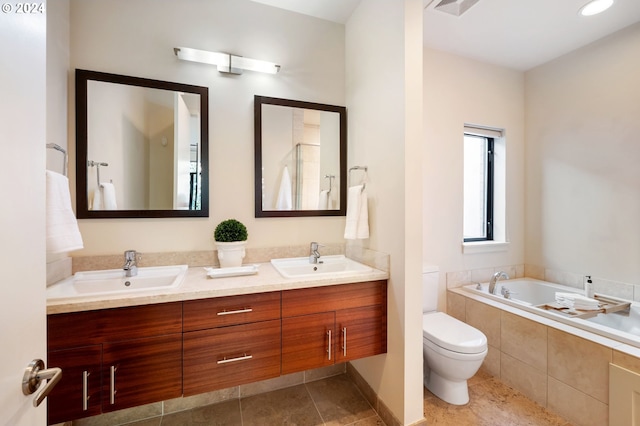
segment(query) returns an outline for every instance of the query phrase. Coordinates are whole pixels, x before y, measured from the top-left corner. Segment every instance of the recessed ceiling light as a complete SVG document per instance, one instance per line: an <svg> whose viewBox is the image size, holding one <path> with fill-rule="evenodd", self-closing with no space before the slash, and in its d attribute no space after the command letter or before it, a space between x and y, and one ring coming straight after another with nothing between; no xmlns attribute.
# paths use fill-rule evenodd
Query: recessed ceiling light
<svg viewBox="0 0 640 426"><path fill-rule="evenodd" d="M592 0L580 9L580 14L583 16L590 16L598 14L606 10L614 4L614 0Z"/></svg>

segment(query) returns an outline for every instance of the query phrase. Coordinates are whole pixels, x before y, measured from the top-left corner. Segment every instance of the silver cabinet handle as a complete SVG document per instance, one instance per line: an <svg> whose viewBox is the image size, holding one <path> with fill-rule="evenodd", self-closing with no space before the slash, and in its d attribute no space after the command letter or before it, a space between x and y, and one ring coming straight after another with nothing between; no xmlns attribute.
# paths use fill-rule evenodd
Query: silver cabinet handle
<svg viewBox="0 0 640 426"><path fill-rule="evenodd" d="M219 316L235 314L245 313L252 312L252 308L243 308L241 309L229 311L223 310L225 311L217 312L218 317Z"/></svg>
<svg viewBox="0 0 640 426"><path fill-rule="evenodd" d="M62 377L62 370L59 368L52 368L44 369L44 362L40 359L34 359L25 370L22 383L22 390L24 395L29 395L34 393L40 386L41 380L47 380L47 382L33 400L34 407L38 407L47 396Z"/></svg>
<svg viewBox="0 0 640 426"><path fill-rule="evenodd" d="M346 357L347 355L347 328L345 327L343 327L342 331L343 337L342 335L343 342L342 346L343 352L343 356Z"/></svg>
<svg viewBox="0 0 640 426"><path fill-rule="evenodd" d="M332 344L332 331L330 330L329 329L327 333L328 335L328 347L327 351L328 355L328 360L331 360Z"/></svg>
<svg viewBox="0 0 640 426"><path fill-rule="evenodd" d="M252 359L252 355L248 355L245 353L241 356L233 358L228 358L224 357L222 360L218 360L216 364L223 364L241 361L245 360Z"/></svg>
<svg viewBox="0 0 640 426"><path fill-rule="evenodd" d="M110 404L115 404L115 395L117 391L116 392L115 385L115 375L117 368L117 367L112 365L110 368Z"/></svg>
<svg viewBox="0 0 640 426"><path fill-rule="evenodd" d="M83 411L87 411L88 409L88 402L89 398L88 391L88 377L90 374L87 370L83 371Z"/></svg>

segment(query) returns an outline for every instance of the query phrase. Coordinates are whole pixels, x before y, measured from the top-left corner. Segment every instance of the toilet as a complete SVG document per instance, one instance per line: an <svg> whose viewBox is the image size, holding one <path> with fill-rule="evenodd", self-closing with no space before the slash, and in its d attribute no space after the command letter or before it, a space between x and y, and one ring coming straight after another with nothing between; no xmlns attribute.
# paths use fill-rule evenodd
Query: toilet
<svg viewBox="0 0 640 426"><path fill-rule="evenodd" d="M424 386L435 395L446 402L455 405L465 405L469 400L467 381L477 372L488 352L486 336L479 330L442 312L437 312L438 294L438 278L439 272L437 267L423 265L423 338Z"/></svg>

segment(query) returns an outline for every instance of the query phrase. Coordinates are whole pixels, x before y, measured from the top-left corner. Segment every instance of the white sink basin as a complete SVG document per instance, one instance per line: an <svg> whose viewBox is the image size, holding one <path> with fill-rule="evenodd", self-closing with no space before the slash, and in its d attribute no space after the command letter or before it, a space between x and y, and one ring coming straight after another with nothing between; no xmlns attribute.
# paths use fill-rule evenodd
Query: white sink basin
<svg viewBox="0 0 640 426"><path fill-rule="evenodd" d="M132 277L125 277L125 270L119 269L78 272L73 276L47 287L47 299L54 299L96 296L175 288L181 285L188 271L188 265L174 265L175 266L140 267L136 276Z"/></svg>
<svg viewBox="0 0 640 426"><path fill-rule="evenodd" d="M370 272L374 269L345 257L344 255L334 255L332 256L321 256L318 261L319 263L315 264L311 264L308 257L272 259L271 263L278 272L285 278L329 277L350 275Z"/></svg>

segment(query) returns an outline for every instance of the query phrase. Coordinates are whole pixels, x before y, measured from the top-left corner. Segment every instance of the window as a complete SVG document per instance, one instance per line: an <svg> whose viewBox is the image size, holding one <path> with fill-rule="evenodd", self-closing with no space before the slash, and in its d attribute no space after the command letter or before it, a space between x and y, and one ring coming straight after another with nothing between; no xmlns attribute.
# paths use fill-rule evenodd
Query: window
<svg viewBox="0 0 640 426"><path fill-rule="evenodd" d="M503 202L496 203L496 194L504 192L499 188L504 188L504 179L496 186L496 153L498 146L504 151L504 141L502 137L503 131L486 128L466 126L464 130L464 210L463 233L464 242L490 242L496 239L496 227L500 228L495 219L505 216L500 213L496 214L496 205L503 206ZM497 173L497 176L504 176L504 171ZM505 230L501 229L498 234L503 235Z"/></svg>
<svg viewBox="0 0 640 426"><path fill-rule="evenodd" d="M494 138L464 133L464 220L463 233L465 242L474 241L493 241L493 154Z"/></svg>

